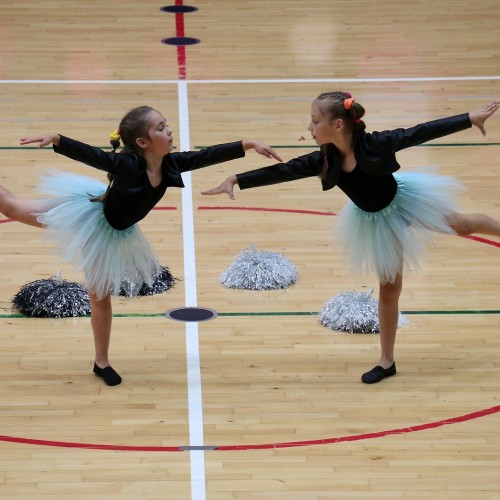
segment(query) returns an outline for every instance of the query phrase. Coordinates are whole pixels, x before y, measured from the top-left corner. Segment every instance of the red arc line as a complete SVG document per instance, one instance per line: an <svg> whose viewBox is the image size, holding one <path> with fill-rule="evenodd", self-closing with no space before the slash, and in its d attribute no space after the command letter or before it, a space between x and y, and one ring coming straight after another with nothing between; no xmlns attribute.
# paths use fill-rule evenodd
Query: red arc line
<svg viewBox="0 0 500 500"><path fill-rule="evenodd" d="M394 435L416 432L464 422L500 412L500 406L495 406L490 408L443 420L409 427L371 433L323 439L289 442L248 445L239 445L217 446L213 450L226 451L258 449L269 449L299 447L340 443L372 439ZM114 445L82 443L42 440L0 435L0 441L43 446L105 450L124 451L178 452L183 451L179 446L166 447L160 446L142 446ZM237 210L283 212L332 216L337 214L332 212L263 208L241 207L206 207L200 206L198 210ZM474 236L469 236L465 238L499 247L500 243ZM177 207L155 207L156 210L173 210ZM0 223L13 222L13 219L2 219Z"/></svg>
<svg viewBox="0 0 500 500"><path fill-rule="evenodd" d="M395 435L412 433L464 422L491 415L500 412L500 405L473 412L460 416L410 427L402 428L370 433L323 439L301 441L244 445L213 446L213 451L227 451L261 449L270 449L300 447L358 441L378 438ZM41 446L70 448L121 451L160 452L174 452L187 451L178 446L146 446L116 445L43 440L0 435L0 441Z"/></svg>

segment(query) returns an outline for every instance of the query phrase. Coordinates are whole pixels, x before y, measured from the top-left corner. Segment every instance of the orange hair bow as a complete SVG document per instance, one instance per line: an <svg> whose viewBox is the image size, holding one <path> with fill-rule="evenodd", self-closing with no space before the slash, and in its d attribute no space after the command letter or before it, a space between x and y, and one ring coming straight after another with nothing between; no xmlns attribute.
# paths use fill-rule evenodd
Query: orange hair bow
<svg viewBox="0 0 500 500"><path fill-rule="evenodd" d="M344 100L344 107L346 110L350 110L351 109L354 102L354 98L348 98Z"/></svg>

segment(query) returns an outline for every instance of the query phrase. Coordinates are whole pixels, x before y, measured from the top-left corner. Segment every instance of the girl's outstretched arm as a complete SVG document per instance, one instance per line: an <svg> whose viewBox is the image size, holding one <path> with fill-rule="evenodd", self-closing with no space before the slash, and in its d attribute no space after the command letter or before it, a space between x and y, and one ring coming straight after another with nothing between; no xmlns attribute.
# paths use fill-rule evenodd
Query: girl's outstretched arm
<svg viewBox="0 0 500 500"><path fill-rule="evenodd" d="M237 180L236 175L231 175L233 176L228 177L224 182L217 187L202 192L201 194L206 195L214 195L226 193L234 201L235 197L233 193L234 185L237 184Z"/></svg>
<svg viewBox="0 0 500 500"><path fill-rule="evenodd" d="M258 153L269 158L273 158L280 162L283 162L282 158L268 145L260 141L251 139L253 140L243 140L242 145L244 150L253 149ZM230 199L235 199L234 192L234 187L237 183L236 174L229 177L221 184L217 187L202 192L203 195L216 195L226 193Z"/></svg>
<svg viewBox="0 0 500 500"><path fill-rule="evenodd" d="M497 100L484 105L481 107L469 113L469 117L472 124L479 128L483 136L486 136L486 130L484 126L485 121L492 115L497 111L500 105L500 101Z"/></svg>
<svg viewBox="0 0 500 500"><path fill-rule="evenodd" d="M38 143L38 147L41 148L50 144L54 144L55 146L59 146L60 136L59 134L44 134L42 135L34 136L20 139L20 144L23 145L34 143Z"/></svg>
<svg viewBox="0 0 500 500"><path fill-rule="evenodd" d="M268 158L274 158L280 162L283 161L279 155L268 145L260 141L251 139L251 140L242 140L243 149L246 151L253 148L256 152Z"/></svg>

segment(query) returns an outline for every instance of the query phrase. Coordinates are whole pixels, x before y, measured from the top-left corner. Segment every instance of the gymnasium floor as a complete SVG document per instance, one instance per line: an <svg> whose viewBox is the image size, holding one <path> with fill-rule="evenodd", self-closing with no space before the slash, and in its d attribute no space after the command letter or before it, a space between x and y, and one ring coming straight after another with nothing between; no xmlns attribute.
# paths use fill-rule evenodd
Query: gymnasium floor
<svg viewBox="0 0 500 500"><path fill-rule="evenodd" d="M92 374L93 350L89 318L39 319L25 317L12 310L10 299L24 283L61 274L65 279L79 281L83 276L55 258L41 231L0 217L0 380L0 498L16 499L228 499L427 498L500 499L499 364L499 289L500 240L438 236L419 272L407 273L400 305L410 325L397 332L398 375L371 387L360 383L360 375L378 361L378 336L333 332L318 323L316 315L328 300L344 290L377 291L376 280L352 277L338 255L331 229L346 197L337 189L323 194L317 179L239 192L235 200L199 194L234 173L270 163L250 151L244 159L185 175L185 190L170 190L141 226L162 261L179 280L167 293L133 300L115 299L111 360L124 379L120 386L108 387ZM1 102L0 183L18 195L34 197L39 174L52 167L105 179L103 174L44 150L18 146L20 137L52 130L97 146L108 147L108 136L129 108L146 103L166 115L179 151L246 138L258 138L274 146L286 160L316 149L307 129L311 100L322 91L347 89L366 107L368 130L406 127L438 117L469 111L500 96L500 38L497 0L454 3L322 0L306 2L275 0L172 2L25 0L0 3L0 96ZM459 178L468 190L459 198L465 212L484 212L500 220L499 181L500 114L487 121L487 138L473 129L399 153L404 170L436 165L441 173ZM259 249L282 253L297 266L299 281L286 290L264 292L225 289L218 278L240 251L255 244ZM219 313L212 321L183 323L166 318L164 312L181 307L206 307ZM164 6L177 7L177 13L160 10Z"/></svg>

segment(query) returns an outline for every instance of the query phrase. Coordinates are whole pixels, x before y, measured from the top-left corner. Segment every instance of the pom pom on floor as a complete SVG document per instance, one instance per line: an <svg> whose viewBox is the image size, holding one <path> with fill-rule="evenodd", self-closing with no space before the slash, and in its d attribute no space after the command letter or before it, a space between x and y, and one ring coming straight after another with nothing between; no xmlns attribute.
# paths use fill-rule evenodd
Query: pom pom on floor
<svg viewBox="0 0 500 500"><path fill-rule="evenodd" d="M318 316L318 321L324 326L336 331L352 333L379 333L378 306L378 301L372 297L373 289L369 292L363 292L349 291L340 293L327 302ZM399 314L398 327L407 326L408 320L401 314Z"/></svg>
<svg viewBox="0 0 500 500"><path fill-rule="evenodd" d="M137 294L137 296L149 296L159 294L164 292L171 288L175 283L178 279L173 277L168 267L160 266L160 271L152 285L150 286L144 283ZM120 291L120 296L131 296L126 291L123 286Z"/></svg>
<svg viewBox="0 0 500 500"><path fill-rule="evenodd" d="M233 262L220 276L220 283L229 288L233 288L251 290L274 290L287 288L297 280L297 271L295 265L280 253L265 251L259 251L254 246L239 253Z"/></svg>
<svg viewBox="0 0 500 500"><path fill-rule="evenodd" d="M50 277L52 278L37 280L23 285L19 291L13 296L12 301L13 307L21 313L31 317L50 318L58 318L88 316L91 311L91 307L87 291L81 284L64 280L59 277Z"/></svg>

